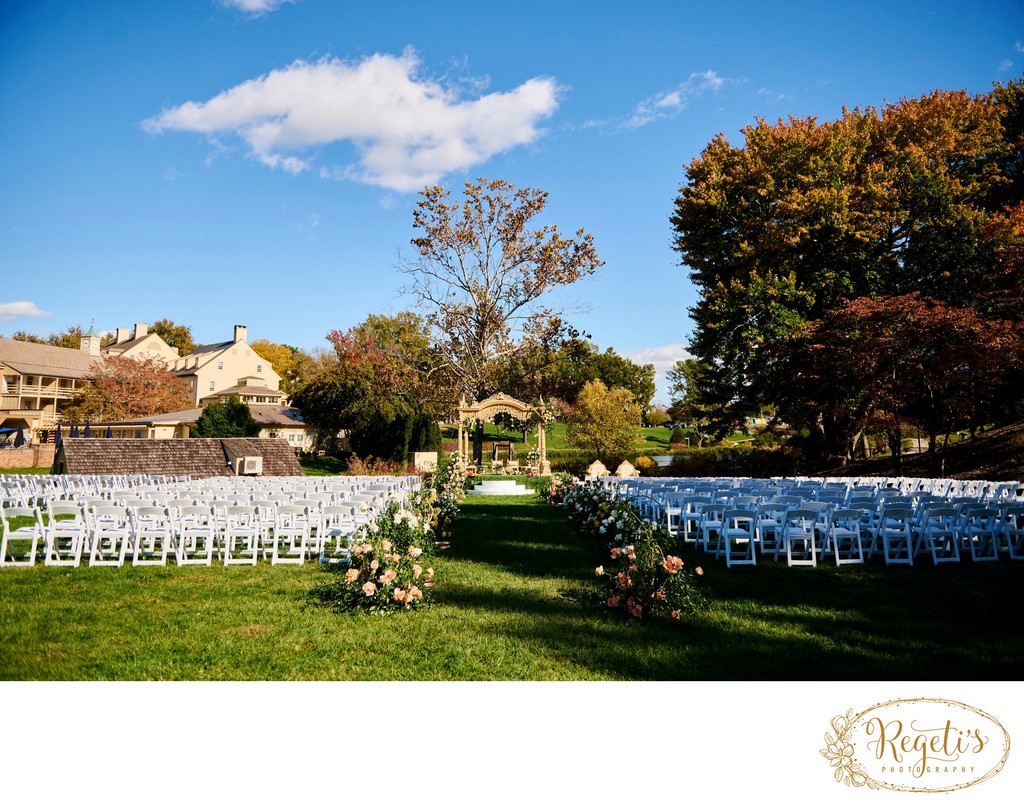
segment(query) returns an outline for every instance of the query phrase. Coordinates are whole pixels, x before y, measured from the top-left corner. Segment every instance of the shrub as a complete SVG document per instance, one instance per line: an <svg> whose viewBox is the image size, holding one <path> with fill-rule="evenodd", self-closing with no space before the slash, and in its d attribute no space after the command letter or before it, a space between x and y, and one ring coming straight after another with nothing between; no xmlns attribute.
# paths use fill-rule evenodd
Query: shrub
<svg viewBox="0 0 1024 807"><path fill-rule="evenodd" d="M388 460L379 457L367 456L364 460L354 453L349 456L343 475L356 476L412 475L418 475L416 468L399 461Z"/></svg>
<svg viewBox="0 0 1024 807"><path fill-rule="evenodd" d="M657 463L649 456L643 455L639 455L635 460L633 464L636 469L642 472L646 472L655 467L657 467Z"/></svg>
<svg viewBox="0 0 1024 807"><path fill-rule="evenodd" d="M682 427L677 426L672 431L670 437L670 444L676 444L681 445L685 444L686 437L686 433Z"/></svg>

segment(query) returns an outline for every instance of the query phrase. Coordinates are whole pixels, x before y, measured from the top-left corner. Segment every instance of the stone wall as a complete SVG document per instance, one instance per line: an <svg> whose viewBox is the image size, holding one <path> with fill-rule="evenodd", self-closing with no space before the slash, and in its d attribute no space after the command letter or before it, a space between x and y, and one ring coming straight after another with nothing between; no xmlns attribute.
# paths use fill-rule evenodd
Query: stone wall
<svg viewBox="0 0 1024 807"><path fill-rule="evenodd" d="M54 446L51 442L47 444L39 444L22 448L10 448L0 449L0 467L13 469L20 468L35 468L40 467L51 468L54 460Z"/></svg>

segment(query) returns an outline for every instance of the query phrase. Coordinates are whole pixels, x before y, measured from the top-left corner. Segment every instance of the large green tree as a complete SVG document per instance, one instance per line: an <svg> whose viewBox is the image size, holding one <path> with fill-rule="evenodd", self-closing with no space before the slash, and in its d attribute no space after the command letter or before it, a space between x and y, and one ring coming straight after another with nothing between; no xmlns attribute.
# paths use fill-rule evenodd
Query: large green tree
<svg viewBox="0 0 1024 807"><path fill-rule="evenodd" d="M600 380L609 388L627 388L643 410L647 411L656 392L655 369L651 364L640 364L617 354L611 347L602 351L597 345L583 338L576 337L565 340L554 349L546 350L536 346L527 354L514 357L497 363L493 378L496 387L506 393L525 400L535 400L541 396L547 399L558 399L572 406L587 381Z"/></svg>
<svg viewBox="0 0 1024 807"><path fill-rule="evenodd" d="M677 423L688 428L694 433L698 447L702 447L706 440L724 437L732 428L738 419L728 401L722 398L719 389L710 383L712 376L706 363L692 357L677 361L666 377L670 384L669 393L673 397L669 413Z"/></svg>
<svg viewBox="0 0 1024 807"><path fill-rule="evenodd" d="M688 165L672 218L675 247L698 289L700 299L690 311L696 325L690 349L703 366L709 386L740 415L772 402L780 385L787 382L777 358L808 322L823 321L847 299L903 295L918 291L955 308L977 305L980 293L993 287L993 267L1002 244L992 236L994 223L1006 217L1009 198L1001 194L998 208L992 200L1009 186L1002 173L1012 150L1004 120L1013 104L995 96L939 91L878 108L845 110L838 120L823 123L811 118L770 123L762 119L743 129L744 144L736 147L720 134Z"/></svg>
<svg viewBox="0 0 1024 807"><path fill-rule="evenodd" d="M441 442L436 418L441 403L451 404L451 397L442 373L431 373L430 346L425 324L421 318L411 312L402 312L394 316L372 315L357 326L328 333L328 340L334 347L335 355L318 376L298 390L293 401L303 412L304 419L326 437L347 430L352 449L359 455L403 461L414 451L436 450Z"/></svg>
<svg viewBox="0 0 1024 807"><path fill-rule="evenodd" d="M153 323L149 330L158 335L170 346L177 349L182 357L192 353L196 346L189 326L176 324L173 320L165 318Z"/></svg>

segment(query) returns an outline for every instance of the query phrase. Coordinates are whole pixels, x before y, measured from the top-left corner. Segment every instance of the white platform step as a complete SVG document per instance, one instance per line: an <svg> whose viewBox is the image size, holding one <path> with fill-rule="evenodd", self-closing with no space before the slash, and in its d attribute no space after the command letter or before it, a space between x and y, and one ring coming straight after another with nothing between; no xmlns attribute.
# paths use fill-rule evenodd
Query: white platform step
<svg viewBox="0 0 1024 807"><path fill-rule="evenodd" d="M468 495L491 495L512 496L533 495L534 491L512 480L486 480L474 486L474 488L468 491Z"/></svg>

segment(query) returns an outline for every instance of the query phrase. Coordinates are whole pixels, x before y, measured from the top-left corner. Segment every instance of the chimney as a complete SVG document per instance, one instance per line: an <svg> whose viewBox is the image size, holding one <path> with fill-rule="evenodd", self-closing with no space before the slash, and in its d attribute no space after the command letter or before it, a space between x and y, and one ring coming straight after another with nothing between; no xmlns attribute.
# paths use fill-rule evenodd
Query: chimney
<svg viewBox="0 0 1024 807"><path fill-rule="evenodd" d="M129 330L126 328L117 327L116 332L116 337L115 344L119 344L126 341L130 340Z"/></svg>
<svg viewBox="0 0 1024 807"><path fill-rule="evenodd" d="M136 323L134 326L134 333L133 338L138 339L148 334L148 325L144 323Z"/></svg>
<svg viewBox="0 0 1024 807"><path fill-rule="evenodd" d="M234 325L234 342L246 342L247 336L247 327L243 325Z"/></svg>

